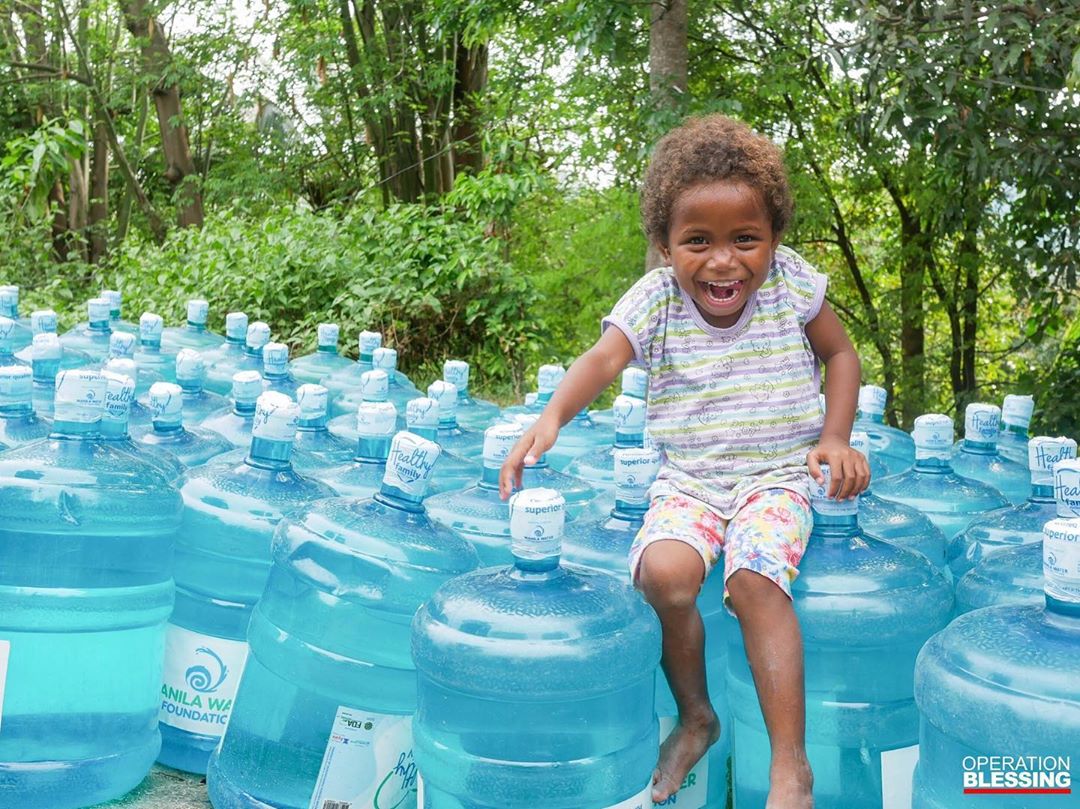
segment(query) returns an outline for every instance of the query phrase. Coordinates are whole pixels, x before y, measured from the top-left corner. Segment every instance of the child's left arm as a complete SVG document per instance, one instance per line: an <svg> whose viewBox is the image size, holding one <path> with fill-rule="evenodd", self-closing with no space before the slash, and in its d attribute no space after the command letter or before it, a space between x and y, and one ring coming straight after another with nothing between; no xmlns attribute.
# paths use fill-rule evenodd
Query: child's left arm
<svg viewBox="0 0 1080 809"><path fill-rule="evenodd" d="M849 446L851 428L855 418L861 375L859 358L842 324L827 302L823 302L820 311L805 327L805 332L814 351L824 364L826 411L824 424L818 445L807 454L808 471L820 484L823 480L819 464L828 463L832 473L830 494L841 500L854 496L866 489L870 480L869 464L863 454Z"/></svg>

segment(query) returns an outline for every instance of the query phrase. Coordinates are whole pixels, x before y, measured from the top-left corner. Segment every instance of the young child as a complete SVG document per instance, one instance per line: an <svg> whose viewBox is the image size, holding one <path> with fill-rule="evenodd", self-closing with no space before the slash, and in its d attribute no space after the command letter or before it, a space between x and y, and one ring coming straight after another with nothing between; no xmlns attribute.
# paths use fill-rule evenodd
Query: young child
<svg viewBox="0 0 1080 809"><path fill-rule="evenodd" d="M704 579L723 555L726 603L738 619L771 745L769 809L812 807L812 776L806 753L802 641L791 601L791 588L811 527L806 472L822 482L820 463L831 465L833 494L844 500L867 488L870 470L863 456L848 445L860 380L859 359L841 323L824 299L827 279L779 242L794 208L779 148L741 123L716 115L689 120L659 141L644 180L641 205L644 228L669 265L648 272L620 299L604 322L601 339L575 361L542 414L508 456L499 479L503 498L521 483L522 464L532 464L556 442L560 428L614 381L629 362L641 363L649 373L647 430L664 459L645 522L630 551L630 576L660 617L663 633L662 665L679 709L679 724L663 744L653 779L653 801L662 802L678 790L687 773L718 738L720 725L708 698L704 658L704 627L695 602ZM826 416L819 407L819 359L825 365Z"/></svg>

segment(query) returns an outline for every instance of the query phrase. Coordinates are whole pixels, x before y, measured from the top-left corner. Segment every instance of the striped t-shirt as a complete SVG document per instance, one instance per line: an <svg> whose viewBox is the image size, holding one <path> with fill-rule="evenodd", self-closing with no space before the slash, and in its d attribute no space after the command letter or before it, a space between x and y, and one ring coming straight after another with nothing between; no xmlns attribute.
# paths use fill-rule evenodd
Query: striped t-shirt
<svg viewBox="0 0 1080 809"><path fill-rule="evenodd" d="M728 329L711 326L703 318L692 298L680 288L670 267L651 270L622 297L602 324L618 328L632 344L636 360L649 372L647 431L664 459L650 496L683 493L704 501L729 519L755 491L776 487L794 490L807 496L805 455L817 443L824 420L818 397L820 385L817 360L805 334L805 324L817 316L824 298L827 280L792 250L780 247L760 289L748 299L739 321Z"/></svg>

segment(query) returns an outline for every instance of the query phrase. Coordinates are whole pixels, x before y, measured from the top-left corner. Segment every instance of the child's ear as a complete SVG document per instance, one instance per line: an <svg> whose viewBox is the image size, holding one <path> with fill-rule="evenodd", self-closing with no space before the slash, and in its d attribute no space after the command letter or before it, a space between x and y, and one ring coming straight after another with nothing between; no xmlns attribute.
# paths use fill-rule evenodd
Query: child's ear
<svg viewBox="0 0 1080 809"><path fill-rule="evenodd" d="M667 245L661 242L656 242L655 245L663 259L666 266L671 266L671 256Z"/></svg>

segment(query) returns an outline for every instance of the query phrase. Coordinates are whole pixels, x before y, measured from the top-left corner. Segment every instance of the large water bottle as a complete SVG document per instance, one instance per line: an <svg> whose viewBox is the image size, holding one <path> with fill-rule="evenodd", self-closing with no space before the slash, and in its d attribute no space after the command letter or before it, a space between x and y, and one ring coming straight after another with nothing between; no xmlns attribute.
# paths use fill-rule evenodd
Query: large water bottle
<svg viewBox="0 0 1080 809"><path fill-rule="evenodd" d="M109 312L109 326L112 331L121 331L137 335L139 331L139 324L126 320L122 318L122 293L117 290L106 289L101 291L100 297L107 301Z"/></svg>
<svg viewBox="0 0 1080 809"><path fill-rule="evenodd" d="M196 350L201 352L216 349L223 345L224 339L221 335L211 332L207 327L209 305L207 301L200 299L194 299L187 302L186 311L186 322L184 326L164 328L162 336L162 345L166 350L177 351L184 348Z"/></svg>
<svg viewBox="0 0 1080 809"><path fill-rule="evenodd" d="M909 470L915 461L915 445L911 436L901 430L885 424L884 417L887 401L887 393L883 388L867 385L860 388L858 400L858 409L854 429L867 433L870 437L873 454L877 455L884 463L890 476Z"/></svg>
<svg viewBox="0 0 1080 809"><path fill-rule="evenodd" d="M398 418L396 408L390 402L363 402L358 407L355 418L357 438L354 457L349 462L323 472L319 477L343 496L358 498L370 497L380 489L390 448L391 439L395 432Z"/></svg>
<svg viewBox="0 0 1080 809"><path fill-rule="evenodd" d="M52 418L56 376L59 372L64 350L57 336L53 333L43 333L35 335L31 346L33 383L32 402L35 413L41 418Z"/></svg>
<svg viewBox="0 0 1080 809"><path fill-rule="evenodd" d="M10 365L0 367L0 450L20 446L42 439L50 433L51 426L48 421L40 418L35 414L32 404L33 376L31 369L22 365Z"/></svg>
<svg viewBox="0 0 1080 809"><path fill-rule="evenodd" d="M598 448L576 458L565 468L567 473L586 481L596 488L607 492L615 489L615 453L620 449L643 447L646 411L646 402L642 399L620 394L615 400L612 409L615 415L614 434L614 443L609 446Z"/></svg>
<svg viewBox="0 0 1080 809"><path fill-rule="evenodd" d="M273 807L296 809L315 807L416 807L416 770L412 754L411 718L416 706L415 674L410 656L409 622L419 606L447 579L476 568L476 554L467 543L429 520L420 504L426 479L439 452L438 446L408 433L397 434L381 489L370 499L335 498L316 503L278 527L273 548L273 564L265 590L254 611L248 633L252 653L244 672L228 730L207 771L210 798L217 807Z"/></svg>
<svg viewBox="0 0 1080 809"><path fill-rule="evenodd" d="M1002 425L998 443L998 452L1017 463L1026 463L1028 458L1027 448L1028 432L1034 409L1033 397L1029 395L1005 395L1002 407Z"/></svg>
<svg viewBox="0 0 1080 809"><path fill-rule="evenodd" d="M200 351L183 347L177 353L175 365L175 373L177 384L182 388L182 412L184 426L199 426L207 416L230 406L226 397L205 390L206 367Z"/></svg>
<svg viewBox="0 0 1080 809"><path fill-rule="evenodd" d="M376 369L361 373L358 390L359 394L359 403L370 402L388 402L388 378L384 371ZM331 418L328 424L328 429L335 435L354 445L358 437L356 430L355 407L352 414L347 413ZM399 414L399 427L404 427L403 414Z"/></svg>
<svg viewBox="0 0 1080 809"><path fill-rule="evenodd" d="M172 554L182 506L178 492L153 467L97 439L107 383L97 371L62 371L57 381L53 430L49 438L0 454L0 683L4 683L0 762L3 805L23 809L75 809L120 796L144 779L161 745L155 719L158 710L165 623L173 604Z"/></svg>
<svg viewBox="0 0 1080 809"><path fill-rule="evenodd" d="M96 362L102 362L107 356L111 331L109 319L109 302L103 298L95 298L88 301L87 306L88 320L84 323L80 323L60 337L61 342L65 349L70 348L83 352Z"/></svg>
<svg viewBox="0 0 1080 809"><path fill-rule="evenodd" d="M923 555L865 535L859 528L858 497L840 502L827 497L831 475L823 465L824 484L809 480L814 523L799 575L792 584L792 596L804 643L807 753L814 776L815 806L831 809L879 809L902 805L910 793L911 771L918 753L918 722L912 685L916 656L927 639L946 625L952 610L951 583ZM734 786L736 807L764 807L769 783L770 746L750 670L740 643L735 643L729 653L728 699L733 715Z"/></svg>
<svg viewBox="0 0 1080 809"><path fill-rule="evenodd" d="M232 446L245 448L250 444L253 424L258 396L263 392L263 383L261 375L256 371L240 371L233 375L231 398L231 404L205 417L201 424L202 429L212 431L224 437Z"/></svg>
<svg viewBox="0 0 1080 809"><path fill-rule="evenodd" d="M16 357L15 352L23 347L19 343L17 330L18 324L11 318L0 316L0 367L17 365L30 367L27 362Z"/></svg>
<svg viewBox="0 0 1080 809"><path fill-rule="evenodd" d="M507 809L534 809L539 799L550 809L608 809L650 806L651 776L658 752L658 726L653 704L655 676L660 656L660 625L653 611L630 585L602 572L559 563L564 514L561 495L551 490L537 489L518 493L510 500L513 565L462 575L441 586L413 619L412 650L417 672L417 711L413 726L415 758L423 780L422 808L433 809L497 806Z"/></svg>
<svg viewBox="0 0 1080 809"><path fill-rule="evenodd" d="M295 400L299 384L289 369L289 351L288 346L282 343L271 342L264 345L262 350L263 366L264 389L278 392L286 395Z"/></svg>
<svg viewBox="0 0 1080 809"><path fill-rule="evenodd" d="M348 462L354 457L356 445L331 433L327 426L328 400L328 390L320 384L304 383L297 388L296 399L300 412L294 447L305 455L317 461L317 467L303 469L304 473L318 477L325 471Z"/></svg>
<svg viewBox="0 0 1080 809"><path fill-rule="evenodd" d="M502 419L507 420L513 420L517 415L526 414L532 414L539 415L550 400L554 392L565 376L566 371L562 365L551 364L540 366L537 375L537 383L538 389L534 399L527 396L524 404L505 408L502 412Z"/></svg>
<svg viewBox="0 0 1080 809"><path fill-rule="evenodd" d="M965 413L965 438L953 449L951 461L954 470L959 475L981 481L996 488L1015 506L1025 502L1031 494L1031 480L1026 460L1023 464L1009 460L998 453L997 445L1000 428L1000 410L995 405L972 403L967 406Z"/></svg>
<svg viewBox="0 0 1080 809"><path fill-rule="evenodd" d="M173 485L180 486L187 468L172 454L155 446L136 443L130 435L128 421L136 387L133 374L122 372L130 368L113 363L122 370L106 370L101 372L106 381L106 396L101 419L99 440L109 444L116 449L134 456L156 468ZM135 363L128 361L132 370Z"/></svg>
<svg viewBox="0 0 1080 809"><path fill-rule="evenodd" d="M320 323L317 328L317 347L315 352L294 359L291 364L292 375L301 383L320 383L331 374L345 369L352 365L352 361L338 353L339 327L336 323Z"/></svg>
<svg viewBox="0 0 1080 809"><path fill-rule="evenodd" d="M482 458L484 438L482 433L462 428L458 423L456 414L458 391L454 385L438 379L427 387L427 397L433 399L439 403L438 441L442 448L465 458L479 462Z"/></svg>
<svg viewBox="0 0 1080 809"><path fill-rule="evenodd" d="M373 350L371 359L374 370L379 370L387 375L387 388L386 399L396 406L399 412L404 412L408 401L423 395L405 375L397 371L397 350L380 347ZM343 391L333 402L332 413L336 416L355 413L357 406L365 400L364 384Z"/></svg>
<svg viewBox="0 0 1080 809"><path fill-rule="evenodd" d="M629 396L643 401L647 401L648 373L642 368L635 366L627 366L622 373L620 384L620 395ZM601 426L614 429L616 422L615 412L613 408L609 408L602 410L589 410L589 415L595 423Z"/></svg>
<svg viewBox="0 0 1080 809"><path fill-rule="evenodd" d="M977 803L979 794L997 794L987 805L998 807L1035 807L1058 802L1031 790L1053 790L1067 795L1072 784L1067 760L1080 750L1080 550L1080 519L1053 519L1043 529L1045 605L987 607L960 616L928 642L919 655L915 676L915 693L920 715L920 757L914 778L912 806L916 809L952 809Z"/></svg>
<svg viewBox="0 0 1080 809"><path fill-rule="evenodd" d="M478 482L482 474L482 465L442 449L427 488L427 494L432 495L448 491L459 490ZM406 422L408 430L428 440L439 443L438 431L440 420L440 410L439 403L427 397L419 397L409 401L406 406Z"/></svg>
<svg viewBox="0 0 1080 809"><path fill-rule="evenodd" d="M568 519L575 520L582 516L587 510L595 511L597 501L601 500L601 492L586 482L568 474L553 469L548 462L548 457L546 453L533 464L524 467L522 479L522 488L535 488L540 487L554 489L564 497ZM523 430L532 426L539 417L534 414L519 414L515 419Z"/></svg>
<svg viewBox="0 0 1080 809"><path fill-rule="evenodd" d="M483 431L499 417L500 409L496 403L473 397L469 394L470 364L460 360L446 360L443 365L443 381L454 384L458 391L457 417L460 424L467 429Z"/></svg>
<svg viewBox="0 0 1080 809"><path fill-rule="evenodd" d="M182 390L177 384L165 382L157 382L152 385L149 392L149 400L153 415L153 430L138 437L139 443L156 447L172 454L189 469L203 464L215 457L232 449L232 445L217 433L197 427L185 427L182 422Z"/></svg>
<svg viewBox="0 0 1080 809"><path fill-rule="evenodd" d="M226 326L224 343L220 347L203 352L203 357L207 367L206 389L220 395L227 395L231 392L233 375L239 370L237 366L244 356L248 323L247 314L240 312L229 312L226 317Z"/></svg>
<svg viewBox="0 0 1080 809"><path fill-rule="evenodd" d="M985 534L976 532L976 524L953 542L966 538L986 545L971 553L978 553L981 559L960 578L956 586L956 606L958 614L995 604L1039 604L1043 602L1042 579L1042 553L1043 527L1051 518L1080 518L1080 464L1076 460L1076 445L1069 439L1035 438L1028 444L1033 464L1037 462L1037 456L1052 457L1059 454L1067 456L1052 465L1054 475L1048 484L1044 470L1033 471L1035 494L1027 506L998 513L1006 515L1019 512L1025 516L1003 526L988 525Z"/></svg>
<svg viewBox="0 0 1080 809"><path fill-rule="evenodd" d="M859 525L863 532L876 539L894 543L923 554L939 569L945 569L947 544L944 534L926 515L912 507L878 497L874 492L875 479L872 475L870 486L860 494L859 511ZM872 453L870 440L866 432L852 431L849 445L866 455Z"/></svg>
<svg viewBox="0 0 1080 809"><path fill-rule="evenodd" d="M132 439L137 440L153 429L153 410L148 404L144 404L133 398L128 407L126 428ZM118 358L109 360L104 364L104 370L125 376L134 381L137 380L137 367L134 360ZM103 423L108 417L108 410L103 416ZM139 447L147 447L147 444L140 444Z"/></svg>
<svg viewBox="0 0 1080 809"><path fill-rule="evenodd" d="M988 555L1018 545L1042 541L1042 526L1056 515L1054 496L1054 465L1059 462L1076 458L1077 448L1076 441L1066 438L1036 437L1029 442L1030 478L1032 482L1032 494L1024 503L982 516L949 543L948 562L957 580Z"/></svg>
<svg viewBox="0 0 1080 809"><path fill-rule="evenodd" d="M0 317L13 321L7 337L14 351L20 351L31 344L33 333L29 319L20 318L18 312L19 290L17 286L0 286Z"/></svg>
<svg viewBox="0 0 1080 809"><path fill-rule="evenodd" d="M332 402L345 393L352 390L360 385L363 373L373 370L373 351L382 345L382 336L380 332L362 331L358 338L358 360L347 367L329 375L321 383L329 390Z"/></svg>
<svg viewBox="0 0 1080 809"><path fill-rule="evenodd" d="M233 372L248 370L258 371L260 375L264 375L264 362L263 349L270 341L270 326L263 321L257 321L248 326L242 355L237 360L233 368Z"/></svg>
<svg viewBox="0 0 1080 809"><path fill-rule="evenodd" d="M41 334L49 334L56 338L58 321L56 311L49 309L32 311L29 321L34 338ZM91 357L83 352L72 349L60 348L61 354L58 370L66 370L85 367L93 364ZM33 362L33 347L32 343L15 353L18 359L28 364Z"/></svg>
<svg viewBox="0 0 1080 809"><path fill-rule="evenodd" d="M248 457L234 467L215 464L192 470L181 491L184 501L183 522L178 536L176 560L177 602L168 628L161 705L162 741L161 763L192 772L205 772L207 759L225 729L247 655L246 630L252 609L263 589L270 566L271 538L279 520L317 499L336 495L332 488L293 472L290 461L299 407L281 393L265 392L260 398Z"/></svg>
<svg viewBox="0 0 1080 809"><path fill-rule="evenodd" d="M960 476L953 471L950 461L950 454L953 438L953 422L948 416L940 414L927 414L916 418L913 434L916 445L916 458L914 467L906 472L885 479L875 484L875 492L879 497L913 507L925 514L944 534L947 541L966 528L971 522L987 512L1007 506L1008 502L997 489L978 481Z"/></svg>

